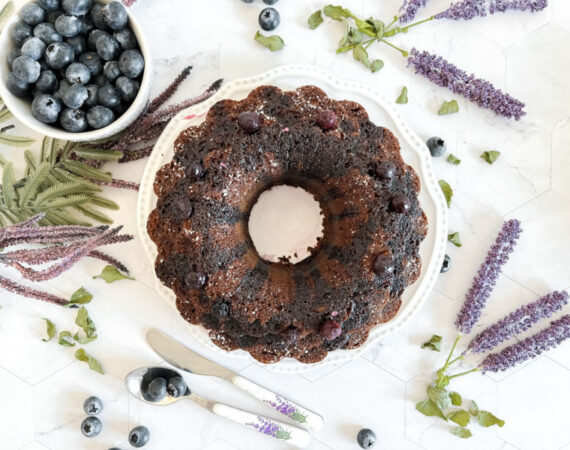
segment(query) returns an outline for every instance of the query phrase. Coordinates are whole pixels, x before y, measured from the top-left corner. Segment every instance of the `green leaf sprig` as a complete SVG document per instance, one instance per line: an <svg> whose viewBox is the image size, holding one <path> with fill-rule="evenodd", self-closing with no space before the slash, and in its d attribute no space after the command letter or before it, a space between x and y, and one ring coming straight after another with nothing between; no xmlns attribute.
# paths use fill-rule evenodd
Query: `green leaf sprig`
<svg viewBox="0 0 570 450"><path fill-rule="evenodd" d="M448 234L448 241L452 243L457 247L461 247L462 245L459 232L453 232L455 233Z"/></svg>
<svg viewBox="0 0 570 450"><path fill-rule="evenodd" d="M406 86L404 86L400 94L396 100L396 103L399 104L407 104L408 102L408 90Z"/></svg>
<svg viewBox="0 0 570 450"><path fill-rule="evenodd" d="M47 342L49 342L54 336L56 332L56 327L54 323L50 320L46 318L43 318L46 324L46 328L47 338L43 338L42 341Z"/></svg>
<svg viewBox="0 0 570 450"><path fill-rule="evenodd" d="M450 101L444 101L440 108L438 112L438 115L447 115L457 113L459 110L459 106L457 101L456 100L452 100Z"/></svg>
<svg viewBox="0 0 570 450"><path fill-rule="evenodd" d="M94 276L93 275L93 279L103 279L107 283L112 283L116 281L123 280L121 279L135 280L135 278L121 273L116 267L111 265L105 266L100 275Z"/></svg>
<svg viewBox="0 0 570 450"><path fill-rule="evenodd" d="M499 151L493 150L488 150L490 151L485 151L481 154L481 158L490 165L494 164L497 160L499 157L501 153Z"/></svg>
<svg viewBox="0 0 570 450"><path fill-rule="evenodd" d="M450 153L445 160L449 163L454 165L458 165L461 163L461 159Z"/></svg>
<svg viewBox="0 0 570 450"><path fill-rule="evenodd" d="M267 48L272 52L279 51L283 49L285 44L282 38L278 35L266 36L257 31L254 37L255 41L256 41Z"/></svg>
<svg viewBox="0 0 570 450"><path fill-rule="evenodd" d="M443 180L439 180L439 185L445 197L448 208L451 206L451 202L453 195L453 190L449 184L444 180L442 179Z"/></svg>
<svg viewBox="0 0 570 450"><path fill-rule="evenodd" d="M433 335L430 339L429 341L423 343L421 346L422 349L428 348L429 349L439 352L441 348L442 337L437 335Z"/></svg>

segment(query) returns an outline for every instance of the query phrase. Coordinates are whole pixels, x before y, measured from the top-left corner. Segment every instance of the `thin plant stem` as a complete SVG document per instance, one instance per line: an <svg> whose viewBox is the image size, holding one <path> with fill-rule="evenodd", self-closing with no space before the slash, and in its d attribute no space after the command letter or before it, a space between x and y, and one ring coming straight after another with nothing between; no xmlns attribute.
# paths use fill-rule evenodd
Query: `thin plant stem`
<svg viewBox="0 0 570 450"><path fill-rule="evenodd" d="M449 376L448 379L451 380L451 379L466 375L470 373L471 373L482 370L478 367L475 368L470 370L457 374Z"/></svg>
<svg viewBox="0 0 570 450"><path fill-rule="evenodd" d="M446 371L449 366L451 358L459 341L461 337L461 335L458 335L455 340L450 352L444 365L440 372L444 373Z"/></svg>
<svg viewBox="0 0 570 450"><path fill-rule="evenodd" d="M407 51L400 48L382 38L380 38L379 41L384 43L389 46L401 53L403 57L408 57L409 55L409 53Z"/></svg>

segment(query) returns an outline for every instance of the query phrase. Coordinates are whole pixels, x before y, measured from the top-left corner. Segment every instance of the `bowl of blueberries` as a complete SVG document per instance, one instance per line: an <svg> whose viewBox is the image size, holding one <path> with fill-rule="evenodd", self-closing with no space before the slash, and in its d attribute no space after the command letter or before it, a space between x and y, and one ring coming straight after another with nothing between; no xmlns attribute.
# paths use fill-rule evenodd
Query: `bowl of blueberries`
<svg viewBox="0 0 570 450"><path fill-rule="evenodd" d="M140 25L119 0L36 0L24 4L7 23L0 37L0 95L12 114L27 126L44 135L68 141L89 141L102 139L120 132L132 123L142 112L148 101L152 72L150 51Z"/></svg>

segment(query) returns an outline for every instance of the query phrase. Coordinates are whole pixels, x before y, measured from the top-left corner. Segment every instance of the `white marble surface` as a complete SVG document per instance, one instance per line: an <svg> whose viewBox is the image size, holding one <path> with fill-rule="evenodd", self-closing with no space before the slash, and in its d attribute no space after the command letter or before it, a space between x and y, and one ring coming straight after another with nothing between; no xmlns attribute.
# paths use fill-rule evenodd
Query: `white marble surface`
<svg viewBox="0 0 570 450"><path fill-rule="evenodd" d="M191 62L195 68L185 86L186 94L196 93L218 77L228 79L251 75L283 63L314 63L342 76L372 84L388 98L396 98L403 84L408 85L410 102L400 108L420 136L441 135L463 164L454 167L441 160L434 161L439 175L453 186L456 192L450 212L450 230L462 233L463 248L448 247L454 267L441 278L428 303L408 326L353 362L296 375L275 374L255 364L228 358L223 361L242 374L282 392L325 415L327 428L314 435L311 449L356 449L355 436L360 427L374 428L381 449L570 449L567 408L570 398L570 343L507 373L489 376L473 375L453 383L454 388L507 421L503 429L471 427L475 437L462 442L449 433L450 425L418 414L413 407L444 357L454 333L453 321L471 279L504 218L520 218L525 231L514 257L507 265L479 325L489 324L511 309L552 290L569 288L570 218L570 3L566 0L552 0L547 10L533 15L512 13L461 23L444 22L427 25L397 39L403 47L417 46L443 55L469 71L474 71L527 103L528 115L520 122L505 121L459 98L460 114L438 118L438 105L455 96L414 75L397 53L381 49L386 66L379 74L369 74L348 55L342 58L333 54L341 26L328 23L312 33L304 25L309 14L325 3L320 1L282 0L277 4L283 20L278 32L288 44L283 52L272 54L252 42L261 0L247 6L238 0L194 1L172 0L141 0L132 8L148 33L156 63L155 92L162 88L181 66ZM90 278L102 269L102 263L87 259L67 274L46 284L44 288L67 296L82 284L96 296L89 309L101 337L87 349L101 361L107 373L103 377L73 359L73 350L40 341L44 332L42 317L50 317L61 329L73 326L75 312L0 291L0 449L42 450L129 448L125 438L129 429L138 424L148 425L153 435L147 449L253 450L287 448L253 432L222 420L187 402L166 409L154 408L127 397L121 377L137 366L162 362L144 342L145 329L154 325L193 345L183 320L152 290L151 267L136 241L109 250L127 263L137 279L108 285ZM226 384L189 375L188 380L200 392L245 408L270 413L266 408ZM103 432L94 441L83 438L79 432L84 398L94 393L104 399ZM346 0L341 3L360 14L389 18L399 8L400 0ZM122 207L113 218L134 233L136 193L109 191ZM112 168L115 175L137 181L145 162ZM445 338L442 354L418 348L434 332ZM503 155L493 167L478 158L482 150L499 149ZM427 14L444 9L447 0L431 0ZM2 149L3 154L15 156L19 151Z"/></svg>

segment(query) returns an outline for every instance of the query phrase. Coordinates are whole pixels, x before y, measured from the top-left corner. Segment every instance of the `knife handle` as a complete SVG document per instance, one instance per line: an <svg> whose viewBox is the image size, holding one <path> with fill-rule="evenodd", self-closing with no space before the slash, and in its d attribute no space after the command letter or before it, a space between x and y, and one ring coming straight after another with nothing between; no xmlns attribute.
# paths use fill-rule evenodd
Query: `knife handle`
<svg viewBox="0 0 570 450"><path fill-rule="evenodd" d="M213 413L217 415L233 421L255 430L266 435L285 442L299 448L304 448L310 443L311 435L305 430L301 428L259 415L254 414L231 406L219 403L215 403L209 408Z"/></svg>
<svg viewBox="0 0 570 450"><path fill-rule="evenodd" d="M285 415L294 421L316 431L322 430L324 424L324 418L318 414L300 406L284 397L273 392L243 377L237 375L230 381L236 386L274 409L278 412Z"/></svg>

